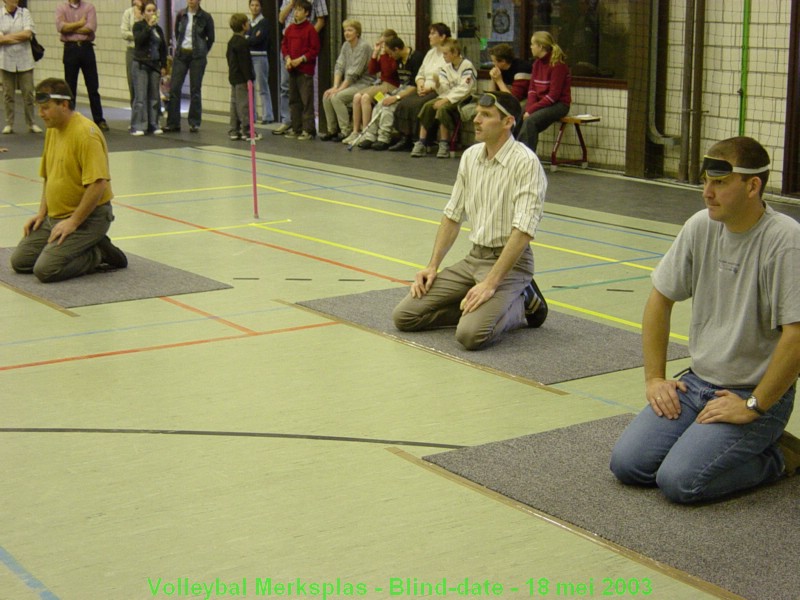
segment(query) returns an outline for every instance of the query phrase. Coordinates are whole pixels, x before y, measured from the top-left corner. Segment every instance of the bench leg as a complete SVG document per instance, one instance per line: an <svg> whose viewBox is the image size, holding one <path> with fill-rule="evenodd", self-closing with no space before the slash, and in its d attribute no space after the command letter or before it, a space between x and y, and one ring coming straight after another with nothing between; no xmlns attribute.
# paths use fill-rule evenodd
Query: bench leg
<svg viewBox="0 0 800 600"><path fill-rule="evenodd" d="M584 139L582 135L581 129L579 124L575 124L576 131L580 144L582 152L582 160L581 164L583 168L588 168L588 153L586 145Z"/></svg>
<svg viewBox="0 0 800 600"><path fill-rule="evenodd" d="M557 157L557 153L561 143L566 125L566 123L562 123L559 130L551 155L551 171L555 171L555 167L557 167L558 162Z"/></svg>

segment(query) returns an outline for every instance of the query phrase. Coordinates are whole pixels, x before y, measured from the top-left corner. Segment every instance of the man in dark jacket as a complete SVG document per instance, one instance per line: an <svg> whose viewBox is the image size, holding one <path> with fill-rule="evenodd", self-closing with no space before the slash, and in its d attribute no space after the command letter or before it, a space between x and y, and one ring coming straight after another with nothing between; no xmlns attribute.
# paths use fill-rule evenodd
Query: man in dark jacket
<svg viewBox="0 0 800 600"><path fill-rule="evenodd" d="M200 0L187 0L187 8L178 13L175 24L175 52L168 105L167 125L163 131L180 131L180 109L181 91L188 72L190 80L190 102L188 120L191 132L198 132L202 117L202 107L201 86L207 62L207 56L214 43L215 35L213 18L200 7Z"/></svg>

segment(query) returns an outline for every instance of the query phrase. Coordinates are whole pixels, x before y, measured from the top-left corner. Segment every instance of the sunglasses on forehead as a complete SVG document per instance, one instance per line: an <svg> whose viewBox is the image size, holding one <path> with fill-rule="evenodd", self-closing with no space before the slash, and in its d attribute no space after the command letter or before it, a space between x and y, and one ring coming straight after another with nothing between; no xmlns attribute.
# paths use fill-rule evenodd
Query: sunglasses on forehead
<svg viewBox="0 0 800 600"><path fill-rule="evenodd" d="M501 113L505 115L516 119L498 100L498 99L493 93L486 92L479 98L478 105L485 108L489 108L495 105Z"/></svg>
<svg viewBox="0 0 800 600"><path fill-rule="evenodd" d="M56 93L40 92L35 93L35 103L42 104L47 102L50 100L72 100L71 96Z"/></svg>
<svg viewBox="0 0 800 600"><path fill-rule="evenodd" d="M769 171L769 163L763 167L755 168L735 167L727 160L704 156L703 162L701 168L701 175L713 179L720 179L726 177L732 173L736 173L748 175L755 175Z"/></svg>

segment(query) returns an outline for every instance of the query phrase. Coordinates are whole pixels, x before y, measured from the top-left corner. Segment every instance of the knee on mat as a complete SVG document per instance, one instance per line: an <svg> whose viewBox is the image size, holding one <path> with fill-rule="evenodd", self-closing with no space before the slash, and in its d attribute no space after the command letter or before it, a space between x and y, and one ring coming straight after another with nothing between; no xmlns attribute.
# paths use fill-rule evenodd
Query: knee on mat
<svg viewBox="0 0 800 600"><path fill-rule="evenodd" d="M56 282L61 280L61 270L55 265L42 265L40 260L34 266L33 273L41 283L49 283Z"/></svg>
<svg viewBox="0 0 800 600"><path fill-rule="evenodd" d="M473 351L482 348L487 342L489 337L488 334L478 333L471 331L467 331L457 328L456 331L456 340L467 350Z"/></svg>
<svg viewBox="0 0 800 600"><path fill-rule="evenodd" d="M415 331L418 327L420 320L419 315L413 312L403 309L402 306L397 306L392 313L392 319L396 328L400 331Z"/></svg>
<svg viewBox="0 0 800 600"><path fill-rule="evenodd" d="M688 504L700 500L700 490L693 484L694 477L690 477L686 472L672 468L668 465L663 464L656 475L656 484L667 499L678 504Z"/></svg>
<svg viewBox="0 0 800 600"><path fill-rule="evenodd" d="M618 451L615 447L612 453L609 467L614 476L622 483L626 485L653 485L654 481L654 476L646 473L635 458L631 458L630 454Z"/></svg>

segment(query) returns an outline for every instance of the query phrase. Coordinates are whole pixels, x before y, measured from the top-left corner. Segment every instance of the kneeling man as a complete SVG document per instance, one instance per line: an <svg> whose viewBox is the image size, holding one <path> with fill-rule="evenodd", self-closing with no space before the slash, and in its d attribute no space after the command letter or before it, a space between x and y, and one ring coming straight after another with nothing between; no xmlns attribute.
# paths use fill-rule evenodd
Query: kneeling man
<svg viewBox="0 0 800 600"><path fill-rule="evenodd" d="M485 93L480 99L474 121L477 143L466 150L461 159L456 182L436 236L432 255L426 268L417 273L409 294L393 311L395 327L404 332L456 325L456 338L467 350L479 349L493 341L503 332L524 326L539 327L545 320L548 310L544 298L533 280L534 260L530 245L542 216L547 183L544 172L536 155L512 136L515 126L520 121L521 107L517 99L504 92ZM458 236L463 221L469 219L472 228L469 238L474 247L463 260L439 272L440 264Z"/></svg>
<svg viewBox="0 0 800 600"><path fill-rule="evenodd" d="M669 500L680 503L712 500L795 473L800 463L800 441L783 431L792 412L800 361L800 225L793 218L777 213L761 199L769 173L769 155L758 142L745 136L720 141L710 149L702 165L704 209L690 218L652 275L653 287L643 315L643 342L647 406L625 430L613 450L610 469L624 484L657 485ZM691 367L678 379L666 379L666 354L673 303L692 298L692 316L689 337Z"/></svg>
<svg viewBox="0 0 800 600"><path fill-rule="evenodd" d="M40 174L43 178L43 192L37 214L26 222L23 228L24 236L11 256L11 266L17 273L33 273L42 283L57 282L107 268L126 268L127 260L125 254L113 245L106 234L114 218L110 202L112 197L106 140L97 124L75 111L75 101L68 84L63 80L51 78L37 84L35 97L40 116L47 126L44 151L40 166Z"/></svg>

